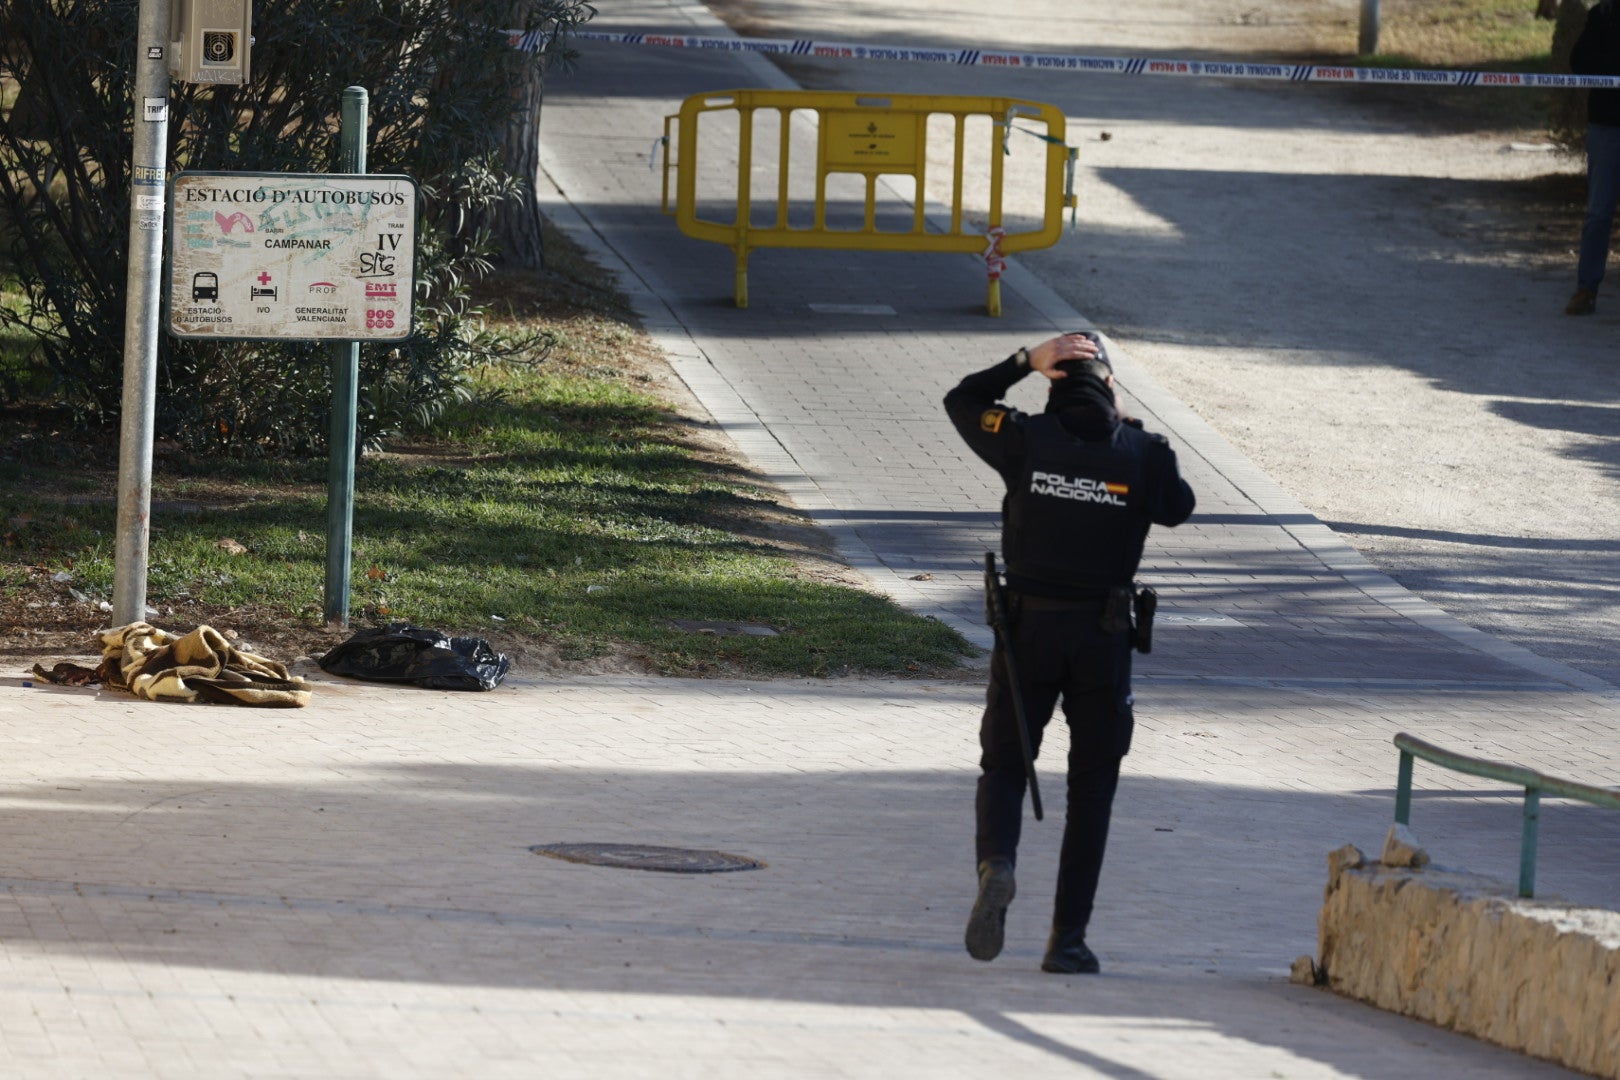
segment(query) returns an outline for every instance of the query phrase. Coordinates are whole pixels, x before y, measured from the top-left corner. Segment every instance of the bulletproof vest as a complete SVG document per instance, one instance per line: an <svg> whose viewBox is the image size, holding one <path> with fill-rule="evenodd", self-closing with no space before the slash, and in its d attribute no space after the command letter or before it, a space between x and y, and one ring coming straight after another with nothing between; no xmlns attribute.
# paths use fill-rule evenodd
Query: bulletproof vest
<svg viewBox="0 0 1620 1080"><path fill-rule="evenodd" d="M1026 456L1022 473L1010 486L1004 505L1004 552L1011 586L1049 595L1089 595L1131 581L1139 564L1150 522L1145 506L1142 446L1131 427L1118 426L1109 440L1081 441L1068 433L1055 415L1041 414L1025 420Z"/></svg>

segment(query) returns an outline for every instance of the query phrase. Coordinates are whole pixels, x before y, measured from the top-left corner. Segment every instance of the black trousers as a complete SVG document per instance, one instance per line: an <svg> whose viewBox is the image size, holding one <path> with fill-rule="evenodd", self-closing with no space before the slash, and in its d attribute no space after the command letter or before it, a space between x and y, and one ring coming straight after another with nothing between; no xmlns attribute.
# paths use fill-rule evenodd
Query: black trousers
<svg viewBox="0 0 1620 1080"><path fill-rule="evenodd" d="M1101 629L1102 603L1055 608L1022 604L1013 596L1010 641L999 642L993 655L987 704L981 723L981 772L976 795L976 859L1003 857L1016 862L1026 784L1005 650L1012 650L1033 750L1038 754L1044 730L1060 698L1070 733L1065 822L1053 919L1056 930L1083 932L1089 923L1103 859L1121 760L1128 751L1134 726L1130 685L1131 655L1128 633L1108 634Z"/></svg>

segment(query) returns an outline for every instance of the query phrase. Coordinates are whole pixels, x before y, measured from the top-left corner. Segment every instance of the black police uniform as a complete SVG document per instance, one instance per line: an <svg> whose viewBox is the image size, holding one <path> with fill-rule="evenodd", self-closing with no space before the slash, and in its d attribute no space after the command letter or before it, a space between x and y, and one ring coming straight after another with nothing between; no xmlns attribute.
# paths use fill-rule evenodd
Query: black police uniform
<svg viewBox="0 0 1620 1080"><path fill-rule="evenodd" d="M1006 559L1010 639L1034 751L1060 697L1070 732L1066 812L1053 924L1053 941L1083 941L1099 876L1121 759L1129 749L1133 729L1130 634L1101 625L1109 589L1132 583L1151 524L1174 526L1188 519L1196 503L1167 442L1093 401L1090 410L1029 415L999 402L1004 392L1030 372L1023 349L1008 360L964 379L944 398L948 415L968 445L1000 474L1008 487L1003 503L1003 555ZM976 853L982 870L987 859L1016 859L1026 781L1005 657L998 641L981 728L981 771L976 798ZM983 960L1000 950L999 924L993 946Z"/></svg>

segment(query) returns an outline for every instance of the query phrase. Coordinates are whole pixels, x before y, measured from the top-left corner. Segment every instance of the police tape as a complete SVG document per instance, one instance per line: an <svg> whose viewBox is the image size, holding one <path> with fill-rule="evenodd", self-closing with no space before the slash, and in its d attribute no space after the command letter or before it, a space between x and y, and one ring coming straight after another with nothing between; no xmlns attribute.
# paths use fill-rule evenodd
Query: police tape
<svg viewBox="0 0 1620 1080"><path fill-rule="evenodd" d="M720 38L673 34L570 31L571 39L621 44L814 58L925 62L951 65L1059 72L1264 80L1268 81L1511 88L1620 88L1620 76L1369 68L1338 65L1261 63L1125 57L1096 57L1042 53L856 44L796 39ZM514 32L512 44L528 51L539 51L548 39L538 32L520 35Z"/></svg>

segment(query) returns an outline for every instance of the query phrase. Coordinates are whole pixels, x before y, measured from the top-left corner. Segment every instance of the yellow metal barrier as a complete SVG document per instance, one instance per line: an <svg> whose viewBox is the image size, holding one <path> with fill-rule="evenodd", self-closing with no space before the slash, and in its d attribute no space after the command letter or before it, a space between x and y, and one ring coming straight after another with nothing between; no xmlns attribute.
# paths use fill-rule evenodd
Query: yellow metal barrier
<svg viewBox="0 0 1620 1080"><path fill-rule="evenodd" d="M775 247L982 254L987 264L989 315L1001 314L999 279L1006 255L1052 246L1060 236L1062 209L1074 206L1073 175L1077 151L1066 146L1064 114L1053 106L1010 98L871 94L810 91L732 90L692 96L664 124L663 211L674 215L683 234L731 246L736 256L735 297L737 307L748 307L747 264L752 249ZM1003 213L1004 162L1013 133L1022 131L1044 141L1037 223L1029 228L1007 227ZM929 231L925 216L926 185L931 161L951 175L948 231ZM722 148L738 162L734 178L725 170L705 172L705 184L736 189L699 197L699 169L714 140L700 133L700 124L735 139ZM849 180L864 188L864 207L854 224L841 227L831 221L837 203L829 198L829 186ZM908 178L912 187L909 211L879 218L878 181L884 178ZM790 153L793 130L814 123L817 153L810 171ZM966 225L962 202L971 183L988 202L987 223L983 230ZM969 147L966 132L975 124L988 133L989 146ZM970 175L965 164L970 153L981 155L984 175ZM776 140L776 147L762 146L756 161L756 133ZM670 208L670 171L675 173L675 209ZM796 191L791 177L812 190ZM775 184L760 175L775 171Z"/></svg>

